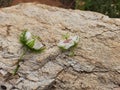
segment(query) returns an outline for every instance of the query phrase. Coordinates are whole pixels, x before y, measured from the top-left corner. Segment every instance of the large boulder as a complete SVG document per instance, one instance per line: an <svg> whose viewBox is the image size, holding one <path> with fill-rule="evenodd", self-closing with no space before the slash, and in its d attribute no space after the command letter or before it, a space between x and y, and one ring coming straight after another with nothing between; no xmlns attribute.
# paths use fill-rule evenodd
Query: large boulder
<svg viewBox="0 0 120 90"><path fill-rule="evenodd" d="M0 11L0 86L1 90L120 90L120 19L112 19L107 16L95 12L75 10L68 10L55 7L52 7L44 5L32 3L27 3L25 4L21 4L14 6L6 8L2 8ZM41 36L42 42L46 45L46 49L43 53L39 54L29 52L25 55L24 60L21 64L18 73L18 75L14 76L11 75L16 66L16 63L20 56L22 51L22 46L19 41L19 36L24 29L27 29L35 35ZM74 51L75 55L72 57L69 56L67 52L62 53L57 46L57 44L61 39L62 35L68 33L74 35L79 35L80 39L78 46Z"/></svg>

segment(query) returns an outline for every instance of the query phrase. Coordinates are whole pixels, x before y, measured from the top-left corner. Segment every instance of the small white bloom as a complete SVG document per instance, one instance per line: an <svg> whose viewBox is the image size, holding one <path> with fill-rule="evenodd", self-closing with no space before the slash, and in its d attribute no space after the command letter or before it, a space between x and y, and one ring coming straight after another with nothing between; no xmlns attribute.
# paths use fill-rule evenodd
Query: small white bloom
<svg viewBox="0 0 120 90"><path fill-rule="evenodd" d="M34 44L33 49L38 50L42 48L43 46L43 44L37 40L36 40Z"/></svg>
<svg viewBox="0 0 120 90"><path fill-rule="evenodd" d="M26 45L32 49L38 50L42 48L43 46L41 42L40 42L35 38L33 38L31 33L27 31L25 35L27 42L26 44L28 44Z"/></svg>
<svg viewBox="0 0 120 90"><path fill-rule="evenodd" d="M34 50L39 51L45 49L43 48L44 46L38 39L40 38L38 36L34 36L33 34L28 31L24 31L21 35L20 40L22 44L26 46L30 49L36 51Z"/></svg>
<svg viewBox="0 0 120 90"><path fill-rule="evenodd" d="M68 49L74 45L74 41L72 39L69 39L65 40L61 40L58 44L59 47L63 47L64 49Z"/></svg>
<svg viewBox="0 0 120 90"><path fill-rule="evenodd" d="M73 36L69 37L68 39L62 40L58 43L58 46L64 48L62 49L66 49L66 50L70 48L75 45L75 44L79 42L79 37L77 36L71 37Z"/></svg>
<svg viewBox="0 0 120 90"><path fill-rule="evenodd" d="M28 40L32 39L32 34L31 33L27 31L25 35L26 40Z"/></svg>

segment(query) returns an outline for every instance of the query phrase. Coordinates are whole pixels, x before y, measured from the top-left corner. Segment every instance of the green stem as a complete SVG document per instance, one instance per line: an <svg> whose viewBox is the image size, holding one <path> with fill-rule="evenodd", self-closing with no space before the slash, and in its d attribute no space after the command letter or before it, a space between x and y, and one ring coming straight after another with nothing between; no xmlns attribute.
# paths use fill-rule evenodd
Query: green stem
<svg viewBox="0 0 120 90"><path fill-rule="evenodd" d="M19 64L23 59L23 58L26 53L26 51L24 51L21 55L19 59L18 60L17 65L13 73L13 75L16 75L17 71L18 72L20 65Z"/></svg>
<svg viewBox="0 0 120 90"><path fill-rule="evenodd" d="M72 48L69 53L69 56L72 57L75 55L74 52L74 50Z"/></svg>

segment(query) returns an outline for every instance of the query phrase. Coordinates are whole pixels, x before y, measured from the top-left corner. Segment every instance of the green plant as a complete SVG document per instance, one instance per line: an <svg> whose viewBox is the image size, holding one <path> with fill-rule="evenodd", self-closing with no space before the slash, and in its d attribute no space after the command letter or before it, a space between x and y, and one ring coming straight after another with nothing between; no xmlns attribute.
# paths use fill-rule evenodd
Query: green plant
<svg viewBox="0 0 120 90"><path fill-rule="evenodd" d="M0 7L5 7L10 5L13 0L0 0Z"/></svg>
<svg viewBox="0 0 120 90"><path fill-rule="evenodd" d="M40 38L41 37L35 36L28 31L26 30L25 30L21 33L20 37L20 41L24 48L23 47L23 52L18 60L17 64L16 62L17 65L13 73L13 75L17 75L16 74L20 66L20 62L23 61L23 57L25 56L26 52L30 51L33 52L39 52L39 53L43 51L45 48L43 44L41 43Z"/></svg>
<svg viewBox="0 0 120 90"><path fill-rule="evenodd" d="M81 9L86 10L94 11L102 13L111 17L119 18L120 16L120 0L76 0L75 8L77 9ZM82 4L79 2L84 2L84 4L80 5Z"/></svg>
<svg viewBox="0 0 120 90"><path fill-rule="evenodd" d="M85 5L84 7L85 1L86 0L75 0L75 9L85 10L84 9Z"/></svg>
<svg viewBox="0 0 120 90"><path fill-rule="evenodd" d="M61 50L65 52L66 51L70 51L69 54L69 56L74 56L74 48L76 48L78 44L79 40L79 36L71 36L67 33L68 34L63 35L63 39L59 41L61 42L58 43L58 46Z"/></svg>

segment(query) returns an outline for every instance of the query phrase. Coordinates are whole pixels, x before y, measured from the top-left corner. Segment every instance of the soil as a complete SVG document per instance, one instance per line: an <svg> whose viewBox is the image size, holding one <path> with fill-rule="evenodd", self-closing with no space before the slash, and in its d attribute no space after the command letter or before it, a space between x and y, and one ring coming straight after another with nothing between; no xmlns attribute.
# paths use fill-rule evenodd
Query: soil
<svg viewBox="0 0 120 90"><path fill-rule="evenodd" d="M17 5L15 4L22 3L31 2L35 2L43 4L47 4L48 5L60 7L67 8L71 8L72 4L71 6L72 2L64 3L64 0L13 0L12 5ZM74 0L72 0L72 1L73 1ZM66 2L66 1L65 0L65 2Z"/></svg>

